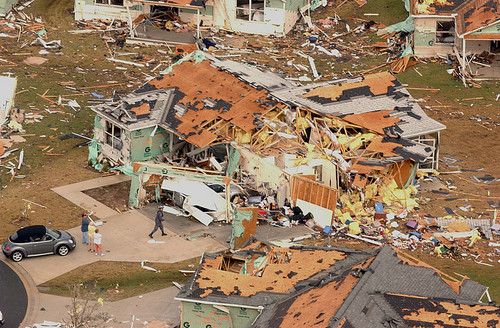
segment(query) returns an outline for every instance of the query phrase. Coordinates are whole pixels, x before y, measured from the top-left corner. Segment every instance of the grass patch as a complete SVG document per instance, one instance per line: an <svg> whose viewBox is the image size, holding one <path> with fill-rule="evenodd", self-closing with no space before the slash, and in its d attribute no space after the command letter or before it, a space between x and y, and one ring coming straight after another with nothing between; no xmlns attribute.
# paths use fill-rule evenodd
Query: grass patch
<svg viewBox="0 0 500 328"><path fill-rule="evenodd" d="M464 105L468 105L466 100L462 103L462 99L483 97L483 100L474 100L474 104L491 104L495 99L498 92L499 82L481 82L481 88L466 88L461 81L449 75L446 71L450 66L437 62L430 62L426 64L419 64L416 68L422 75L421 77L412 67L404 72L397 75L398 79L403 83L407 84L412 87L431 88L437 88L441 90L434 94L431 98L450 103ZM417 98L423 97L429 95L429 91L410 90L413 96Z"/></svg>
<svg viewBox="0 0 500 328"><path fill-rule="evenodd" d="M338 12L341 18L356 17L362 18L368 20L372 20L384 24L388 26L404 20L408 17L408 13L405 8L403 0L370 0L362 7L360 9L356 2L352 1L341 6ZM367 14L379 14L375 16L364 16L365 12Z"/></svg>
<svg viewBox="0 0 500 328"><path fill-rule="evenodd" d="M477 264L469 260L457 260L449 258L443 258L432 255L420 253L411 253L411 255L420 259L440 270L458 279L462 278L456 274L464 275L477 282L489 287L489 292L492 299L498 303L500 302L500 276L498 273L499 266L494 264L494 267L490 267Z"/></svg>
<svg viewBox="0 0 500 328"><path fill-rule="evenodd" d="M100 297L107 301L115 301L151 292L172 286L172 282L186 283L189 278L178 271L181 269L188 270L194 270L198 264L199 258L195 258L170 264L160 263L148 263L149 266L161 271L160 273L149 271L141 268L140 263L131 262L100 261L80 267L51 280L39 286L41 291L45 293L62 296L71 297L72 286L78 284L82 284L81 297L94 300Z"/></svg>

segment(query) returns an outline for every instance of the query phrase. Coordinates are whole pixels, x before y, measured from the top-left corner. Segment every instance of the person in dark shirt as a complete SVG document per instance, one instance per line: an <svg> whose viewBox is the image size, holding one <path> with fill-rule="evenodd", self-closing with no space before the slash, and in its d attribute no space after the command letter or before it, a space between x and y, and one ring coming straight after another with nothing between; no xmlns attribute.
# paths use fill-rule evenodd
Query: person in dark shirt
<svg viewBox="0 0 500 328"><path fill-rule="evenodd" d="M153 238L153 235L159 228L163 236L168 235L164 232L163 223L164 219L164 215L161 205L158 209L158 210L155 217L155 224L154 228L150 234L149 235L150 238Z"/></svg>
<svg viewBox="0 0 500 328"><path fill-rule="evenodd" d="M81 226L82 238L82 243L84 244L88 244L88 229L90 221L88 216L87 213L83 213L82 216Z"/></svg>

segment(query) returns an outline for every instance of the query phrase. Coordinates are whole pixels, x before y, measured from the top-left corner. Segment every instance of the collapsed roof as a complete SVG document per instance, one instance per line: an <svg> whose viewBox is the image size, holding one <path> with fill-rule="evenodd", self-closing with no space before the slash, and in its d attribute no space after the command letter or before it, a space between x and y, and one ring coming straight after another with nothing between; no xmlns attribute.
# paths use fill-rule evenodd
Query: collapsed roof
<svg viewBox="0 0 500 328"><path fill-rule="evenodd" d="M367 268L357 275L355 283L351 283L346 276L339 282L338 277L324 281L318 286L312 286L284 301L267 308L257 322L256 327L298 327L302 326L359 328L370 327L376 328L391 327L406 327L404 320L405 315L398 313L398 305L386 299L387 295L408 295L416 299L448 300L450 302L476 304L487 288L481 285L474 283L475 294L471 297L466 293L462 292L463 287L453 288L461 283L452 281L431 267L412 266L404 262L393 249L387 246L381 249ZM439 321L431 321L428 317L421 320L434 324L439 324ZM469 280L465 280L460 286L465 286ZM313 304L315 300L323 301L319 304ZM296 311L299 304L303 311ZM479 309L485 305L475 305Z"/></svg>
<svg viewBox="0 0 500 328"><path fill-rule="evenodd" d="M331 248L304 247L295 249L278 247L258 242L232 253L224 252L213 254L205 254L199 267L192 279L181 291L176 298L252 306L259 306L270 305L300 291L314 281L318 282L330 275L345 275L345 270L349 270L354 266L364 262L369 259L372 254L368 252L361 252Z"/></svg>
<svg viewBox="0 0 500 328"><path fill-rule="evenodd" d="M397 136L407 138L439 131L445 129L444 125L428 117L420 106L402 86L397 79L390 72L382 72L351 79L343 79L319 83L296 88L282 90L272 93L278 98L310 109L320 114L334 116L343 118L347 121L358 124L380 133L382 130Z"/></svg>
<svg viewBox="0 0 500 328"><path fill-rule="evenodd" d="M222 253L205 255L198 270L177 296L178 300L200 301L215 304L231 304L237 306L260 306L264 308L254 327L381 327L399 327L414 326L413 321L430 325L442 322L459 327L467 320L476 326L489 322L499 315L499 308L477 303L488 288L467 279L460 282L423 263L405 258L388 246L378 250L364 251L310 247L282 248L260 243L255 243L234 253ZM443 308L449 310L450 316L444 318Z"/></svg>
<svg viewBox="0 0 500 328"><path fill-rule="evenodd" d="M472 0L465 3L456 11L457 15L456 19L457 31L459 35L470 33L493 24L496 22L500 21L500 5L499 1L491 0ZM482 34L481 39L489 39L498 40L500 37L500 32L497 32L490 35Z"/></svg>
<svg viewBox="0 0 500 328"><path fill-rule="evenodd" d="M331 145L325 145L323 136L310 141L304 122L318 134L326 135L336 143L335 139L342 138L346 143L334 146L348 152L347 156L366 168L383 167L405 160L421 162L433 153L434 147L407 139L439 131L446 127L440 123L429 118L393 75L387 72L366 75L362 77L332 81L303 86L296 85L273 73L261 71L257 68L231 61L220 61L203 54L208 60L192 60L194 53L174 65L166 74L151 80L133 93L116 102L94 106L94 111L127 127L131 130L154 125L158 125L175 134L189 143L201 148L220 142L230 142L236 140L240 143L251 145L252 151L264 157L272 148L280 151L292 147L293 152L304 155L310 152L309 143L316 147L319 154L333 160L338 157ZM347 128L357 130L352 136Z"/></svg>

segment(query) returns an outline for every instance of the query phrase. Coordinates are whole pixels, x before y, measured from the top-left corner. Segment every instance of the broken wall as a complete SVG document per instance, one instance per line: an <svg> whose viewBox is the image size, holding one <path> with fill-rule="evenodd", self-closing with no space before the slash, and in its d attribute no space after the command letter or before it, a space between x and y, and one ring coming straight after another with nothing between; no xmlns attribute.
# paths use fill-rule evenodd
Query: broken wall
<svg viewBox="0 0 500 328"><path fill-rule="evenodd" d="M304 0L288 0L284 1L278 0L267 0L264 9L264 17L262 21L252 21L245 19L240 19L236 17L236 6L237 0L226 0L228 1L217 0L214 5L214 21L216 26L223 26L237 32L265 35L277 35L281 36L287 33L293 27L299 16L298 9L308 3Z"/></svg>
<svg viewBox="0 0 500 328"><path fill-rule="evenodd" d="M231 249L239 249L248 245L256 235L256 231L257 221L258 217L257 208L236 208L233 215L232 230L230 245Z"/></svg>
<svg viewBox="0 0 500 328"><path fill-rule="evenodd" d="M129 21L129 15L125 6L101 4L95 2L95 0L75 0L74 5L74 14L75 20L90 20L95 19L114 20ZM145 6L133 3L129 3L130 7L130 13L132 20L136 18L141 14L149 12L149 6Z"/></svg>
<svg viewBox="0 0 500 328"><path fill-rule="evenodd" d="M279 193L278 197L278 204L282 205L279 200L284 201L283 189L281 187L288 185L288 180L285 174L276 164L272 159L263 158L253 153L245 147L238 147L241 156L240 165L240 169L251 177L253 186L263 193Z"/></svg>
<svg viewBox="0 0 500 328"><path fill-rule="evenodd" d="M317 224L323 227L332 223L333 215L337 205L338 190L329 187L314 180L314 177L296 175L292 177L291 190L291 195L292 203L301 208L305 215L308 211L312 213ZM311 210L307 210L308 207Z"/></svg>
<svg viewBox="0 0 500 328"><path fill-rule="evenodd" d="M116 163L129 164L131 155L130 151L131 141L130 132L123 129L122 130L120 139L122 143L122 148L120 149L115 148L107 143L106 130L106 125L108 120L99 116L96 116L94 122L94 138L99 144L100 148L100 152L104 157L109 159Z"/></svg>
<svg viewBox="0 0 500 328"><path fill-rule="evenodd" d="M446 44L436 42L437 21L453 21L452 17L448 18L428 17L421 17L415 16L414 18L415 30L413 35L414 45L414 52L416 56L427 57L431 57L437 54L453 54L453 49L454 43Z"/></svg>
<svg viewBox="0 0 500 328"><path fill-rule="evenodd" d="M195 303L182 301L181 304L181 327L203 327L226 328L249 328L252 324L259 314L259 310L242 307L217 306L219 309L210 304Z"/></svg>
<svg viewBox="0 0 500 328"><path fill-rule="evenodd" d="M285 34L289 32L295 25L297 21L301 18L300 12L299 12L301 8L303 8L308 5L308 1L300 0L287 0L285 5L284 18L284 32Z"/></svg>

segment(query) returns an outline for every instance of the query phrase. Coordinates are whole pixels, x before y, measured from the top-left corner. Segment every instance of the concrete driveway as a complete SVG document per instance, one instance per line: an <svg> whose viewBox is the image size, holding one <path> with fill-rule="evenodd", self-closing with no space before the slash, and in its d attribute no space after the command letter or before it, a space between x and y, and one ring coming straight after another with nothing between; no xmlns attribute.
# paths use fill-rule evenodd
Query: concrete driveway
<svg viewBox="0 0 500 328"><path fill-rule="evenodd" d="M163 263L172 263L200 256L205 252L212 252L226 249L225 245L209 237L198 238L189 241L166 229L167 236L162 237L159 232L155 236L156 240L151 240L148 236L154 225L153 221L136 210L115 215L102 221L106 222L99 229L103 236L103 248L106 256L97 256L87 251L86 245L82 245L80 227L68 230L78 242L77 248L67 256L61 257L56 255L30 258L25 259L19 263L30 275L37 285L41 284L69 271L98 260L138 262L144 260Z"/></svg>

